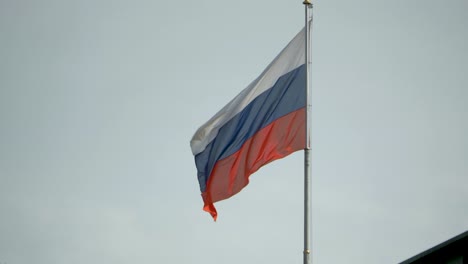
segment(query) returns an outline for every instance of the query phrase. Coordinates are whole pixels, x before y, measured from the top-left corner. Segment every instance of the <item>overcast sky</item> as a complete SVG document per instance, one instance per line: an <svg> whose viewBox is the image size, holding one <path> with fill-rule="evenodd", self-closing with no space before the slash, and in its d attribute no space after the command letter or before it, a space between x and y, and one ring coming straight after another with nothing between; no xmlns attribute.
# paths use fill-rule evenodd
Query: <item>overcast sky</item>
<svg viewBox="0 0 468 264"><path fill-rule="evenodd" d="M243 0L226 2L210 0L187 1L111 0L0 0L0 263L14 264L193 263L213 264L262 263L302 263L303 153L298 152L264 167L251 176L251 182L240 194L216 204L219 215L216 223L204 212L189 142L194 132L256 77L304 25L304 11L301 1L282 0L262 1ZM400 262L467 230L468 222L468 2L464 0L435 1L329 0L315 2L313 13L311 88L313 109L312 256L314 263L352 263L367 264Z"/></svg>

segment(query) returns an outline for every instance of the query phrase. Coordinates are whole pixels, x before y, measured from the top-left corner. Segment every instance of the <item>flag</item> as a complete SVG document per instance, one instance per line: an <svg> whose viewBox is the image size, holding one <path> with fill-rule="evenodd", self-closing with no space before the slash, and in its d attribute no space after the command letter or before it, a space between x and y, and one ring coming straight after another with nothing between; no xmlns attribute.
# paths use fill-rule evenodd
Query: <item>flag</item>
<svg viewBox="0 0 468 264"><path fill-rule="evenodd" d="M204 203L203 209L211 214L216 222L217 212L213 203L226 199L238 193L248 184L250 175L269 162L282 158L294 152L305 148L306 126L306 77L305 54L305 29L302 29L269 65L262 74L214 116L197 130L190 142L198 173L198 179Z"/></svg>

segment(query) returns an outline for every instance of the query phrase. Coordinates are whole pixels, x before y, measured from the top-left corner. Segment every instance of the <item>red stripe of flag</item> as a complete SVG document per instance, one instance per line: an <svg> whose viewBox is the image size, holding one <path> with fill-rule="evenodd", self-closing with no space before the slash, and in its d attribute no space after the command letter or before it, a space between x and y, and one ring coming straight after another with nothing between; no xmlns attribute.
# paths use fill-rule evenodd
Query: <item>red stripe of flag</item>
<svg viewBox="0 0 468 264"><path fill-rule="evenodd" d="M208 181L206 190L202 195L204 202L204 210L210 213L216 222L217 212L213 203L229 198L237 193L248 184L250 175L269 162L282 158L294 152L305 148L305 107L279 118L267 126L258 131L254 136L247 140L237 152L217 162L214 167Z"/></svg>

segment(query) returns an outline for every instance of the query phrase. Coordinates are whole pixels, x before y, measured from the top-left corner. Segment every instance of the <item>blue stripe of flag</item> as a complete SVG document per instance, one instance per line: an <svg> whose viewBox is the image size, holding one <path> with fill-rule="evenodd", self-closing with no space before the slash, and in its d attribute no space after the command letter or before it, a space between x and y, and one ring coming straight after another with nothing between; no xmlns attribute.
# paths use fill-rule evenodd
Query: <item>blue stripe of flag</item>
<svg viewBox="0 0 468 264"><path fill-rule="evenodd" d="M280 77L273 87L267 90L256 98L239 113L226 123L219 131L216 137L207 146L204 151L196 155L195 158L201 192L205 192L206 186L209 176L217 161L228 157L238 151L247 140L260 130L270 124L277 119L306 106L305 85L305 79L306 73L305 64Z"/></svg>

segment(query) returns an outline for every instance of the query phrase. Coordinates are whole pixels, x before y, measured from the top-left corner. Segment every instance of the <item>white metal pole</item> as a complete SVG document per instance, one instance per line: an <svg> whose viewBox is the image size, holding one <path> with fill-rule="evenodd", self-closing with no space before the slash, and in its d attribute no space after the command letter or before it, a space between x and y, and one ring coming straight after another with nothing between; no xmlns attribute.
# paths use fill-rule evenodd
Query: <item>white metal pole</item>
<svg viewBox="0 0 468 264"><path fill-rule="evenodd" d="M311 264L310 238L311 212L311 194L310 190L311 178L311 95L309 85L309 78L310 48L309 44L310 34L309 15L309 11L313 6L310 0L304 0L305 12L305 55L306 77L305 89L306 91L306 146L304 150L304 240L303 263L306 264Z"/></svg>

